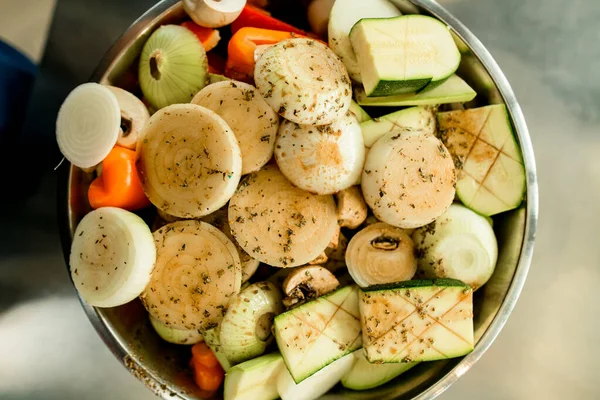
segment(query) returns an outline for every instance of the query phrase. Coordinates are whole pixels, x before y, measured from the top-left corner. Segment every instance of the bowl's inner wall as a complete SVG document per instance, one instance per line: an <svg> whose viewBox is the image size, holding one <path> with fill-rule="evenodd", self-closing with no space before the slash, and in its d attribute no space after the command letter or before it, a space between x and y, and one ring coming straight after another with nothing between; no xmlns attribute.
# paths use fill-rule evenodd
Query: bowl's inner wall
<svg viewBox="0 0 600 400"><path fill-rule="evenodd" d="M94 311L110 334L103 334L103 338L130 371L144 382L154 392L164 398L203 398L207 395L199 391L193 383L187 364L190 356L189 347L172 345L159 339L149 323L146 312L138 300L129 304L111 309L94 309L86 307L88 314ZM495 273L487 284L475 294L475 336L478 341L494 319L509 289L519 258L524 237L526 212L524 204L520 209L505 213L493 219L499 246L499 257ZM181 4L177 3L164 11L160 16L147 20L141 19L135 24L144 24L144 29L131 37L123 37L130 42L114 55L110 64L101 66L97 78L101 83L115 85L136 92L137 60L142 47L148 36L160 25L181 22L186 17ZM423 363L388 384L376 389L363 392L354 392L338 387L324 398L332 399L407 399L412 398L435 383L456 367L462 358L445 361ZM462 40L456 36L463 53L459 74L479 93L472 106L502 103L502 98L494 82L479 60ZM92 176L71 166L67 184L69 202L67 215L72 235L78 222L90 209L86 195Z"/></svg>

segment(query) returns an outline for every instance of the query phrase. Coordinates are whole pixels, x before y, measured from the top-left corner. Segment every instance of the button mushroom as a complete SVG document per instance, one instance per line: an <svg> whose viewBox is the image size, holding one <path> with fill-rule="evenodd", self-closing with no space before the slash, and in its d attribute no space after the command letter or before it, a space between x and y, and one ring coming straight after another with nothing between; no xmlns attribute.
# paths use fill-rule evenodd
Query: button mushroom
<svg viewBox="0 0 600 400"><path fill-rule="evenodd" d="M357 284L362 287L378 284L392 283L409 280L416 274L417 264L413 241L403 230L384 223L376 223L361 230L351 239L347 249L345 258L349 273Z"/></svg>
<svg viewBox="0 0 600 400"><path fill-rule="evenodd" d="M183 0L183 8L194 22L201 26L211 28L217 28L225 26L233 22L240 14L246 4L246 0Z"/></svg>
<svg viewBox="0 0 600 400"><path fill-rule="evenodd" d="M150 117L149 111L141 100L131 93L118 87L107 86L116 97L120 108L121 116L121 121L117 145L135 150L139 133L142 129Z"/></svg>
<svg viewBox="0 0 600 400"><path fill-rule="evenodd" d="M356 229L366 220L368 211L367 206L363 198L360 188L357 186L353 186L341 191L336 194L338 218L338 222L341 227L346 227L350 229Z"/></svg>
<svg viewBox="0 0 600 400"><path fill-rule="evenodd" d="M307 266L296 269L288 275L283 284L283 290L287 297L283 300L283 304L288 308L310 299L316 298L335 290L339 285L337 278L328 270L320 266Z"/></svg>

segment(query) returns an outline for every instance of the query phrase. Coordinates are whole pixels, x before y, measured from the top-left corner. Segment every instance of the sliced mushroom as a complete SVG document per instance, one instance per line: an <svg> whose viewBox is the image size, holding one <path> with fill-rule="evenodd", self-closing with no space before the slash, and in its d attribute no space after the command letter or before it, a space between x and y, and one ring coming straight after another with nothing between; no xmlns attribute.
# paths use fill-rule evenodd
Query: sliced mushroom
<svg viewBox="0 0 600 400"><path fill-rule="evenodd" d="M183 0L183 8L194 22L201 26L211 28L219 28L227 25L233 22L240 14L246 4L246 0Z"/></svg>
<svg viewBox="0 0 600 400"><path fill-rule="evenodd" d="M414 243L404 230L385 223L376 223L361 230L351 239L347 249L345 258L349 273L357 284L362 287L379 284L392 283L409 280L416 274L417 262L415 255Z"/></svg>
<svg viewBox="0 0 600 400"><path fill-rule="evenodd" d="M337 278L328 270L320 266L307 266L296 269L288 275L283 284L283 290L287 297L282 301L286 307L291 307L307 300L316 298L335 290L339 285Z"/></svg>
<svg viewBox="0 0 600 400"><path fill-rule="evenodd" d="M146 123L150 119L150 114L143 102L130 92L114 86L107 86L116 97L121 111L121 121L118 141L116 142L120 146L135 150L139 134Z"/></svg>
<svg viewBox="0 0 600 400"><path fill-rule="evenodd" d="M338 218L338 222L341 227L346 227L350 229L356 229L367 219L368 209L359 186L353 186L341 191L336 194Z"/></svg>

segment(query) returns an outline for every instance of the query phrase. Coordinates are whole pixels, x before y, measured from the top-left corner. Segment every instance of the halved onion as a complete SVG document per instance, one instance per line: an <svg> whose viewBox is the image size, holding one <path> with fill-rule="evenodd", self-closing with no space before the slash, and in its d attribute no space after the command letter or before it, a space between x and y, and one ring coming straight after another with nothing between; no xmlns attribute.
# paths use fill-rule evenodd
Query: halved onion
<svg viewBox="0 0 600 400"><path fill-rule="evenodd" d="M221 350L231 362L235 364L263 354L267 347L273 340L271 329L274 317L283 311L281 292L271 282L260 282L248 286L231 303L220 325L219 334Z"/></svg>
<svg viewBox="0 0 600 400"><path fill-rule="evenodd" d="M168 326L179 329L197 329L204 330L215 326L220 322L231 299L239 292L241 285L241 265L237 251L233 243L218 229L206 223L194 220L186 220L168 224L153 233L157 251L157 259L150 282L140 297L149 314Z"/></svg>
<svg viewBox="0 0 600 400"><path fill-rule="evenodd" d="M337 229L337 221L335 203L332 196L318 196L293 186L274 165L270 165L245 177L229 204L228 218L233 236L243 249L256 259L270 265L280 267L291 267L305 264L317 257L320 253L326 249Z"/></svg>
<svg viewBox="0 0 600 400"><path fill-rule="evenodd" d="M119 136L121 113L118 101L114 94L105 86L95 83L85 83L75 88L64 101L59 110L56 122L56 136L60 151L73 165L82 168L90 168L96 166L105 158L114 146Z"/></svg>
<svg viewBox="0 0 600 400"><path fill-rule="evenodd" d="M410 280L415 274L417 267L413 241L403 230L384 223L376 223L365 228L358 232L349 242L345 258L348 271L356 283L362 287L379 284L392 283Z"/></svg>
<svg viewBox="0 0 600 400"><path fill-rule="evenodd" d="M310 125L301 125L288 121L283 122L280 127L275 148L275 159L282 173L297 187L318 194L333 194L354 185L359 179L365 159L365 150L361 128L353 114L347 113L329 125L314 126Z"/></svg>
<svg viewBox="0 0 600 400"><path fill-rule="evenodd" d="M236 137L224 120L212 111L200 106L191 104L176 104L161 109L153 115L143 129L137 148L137 162L138 170L144 190L151 202L158 208L176 217L195 218L210 214L225 205L235 190L241 176L242 158Z"/></svg>

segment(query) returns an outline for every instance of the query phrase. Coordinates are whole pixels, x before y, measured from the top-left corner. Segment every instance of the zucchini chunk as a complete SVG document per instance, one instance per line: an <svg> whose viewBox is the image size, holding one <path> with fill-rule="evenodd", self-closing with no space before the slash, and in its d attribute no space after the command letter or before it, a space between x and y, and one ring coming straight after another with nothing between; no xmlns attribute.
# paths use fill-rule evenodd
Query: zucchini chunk
<svg viewBox="0 0 600 400"><path fill-rule="evenodd" d="M275 317L274 324L275 337L285 363L294 381L298 383L309 377L336 360L351 352L360 348L362 344L358 308L358 289L355 285L344 287L326 295L292 309Z"/></svg>
<svg viewBox="0 0 600 400"><path fill-rule="evenodd" d="M453 157L457 172L457 195L464 205L484 216L490 216L516 208L521 204L526 188L525 170L520 150L514 136L505 105L499 104L477 108L444 112L438 113L439 136Z"/></svg>
<svg viewBox="0 0 600 400"><path fill-rule="evenodd" d="M346 388L353 390L365 390L374 388L382 385L390 381L418 364L418 362L402 363L376 364L370 363L366 358L363 350L358 350L352 354L356 360L351 370L341 378L341 384Z"/></svg>
<svg viewBox="0 0 600 400"><path fill-rule="evenodd" d="M447 26L438 20L425 15L408 15L389 18L364 18L355 24L350 33L350 39L357 58L364 88L367 96L390 96L430 89L442 83L456 71L460 63L461 56Z"/></svg>
<svg viewBox="0 0 600 400"><path fill-rule="evenodd" d="M400 110L384 116L363 122L360 124L363 136L364 143L366 147L370 147L382 136L390 132L399 133L407 131L410 132L420 132L428 134L434 134L436 127L435 113L431 107L424 107L418 106Z"/></svg>
<svg viewBox="0 0 600 400"><path fill-rule="evenodd" d="M387 0L336 0L333 5L330 14L328 26L328 37L329 45L332 50L343 62L350 76L354 81L361 82L359 65L350 40L349 34L353 26L362 18L383 18L400 16L401 12L392 4Z"/></svg>
<svg viewBox="0 0 600 400"><path fill-rule="evenodd" d="M362 106L391 106L395 107L408 106L430 105L468 102L472 100L476 97L476 93L465 81L455 74L450 77L438 86L429 90L416 93L400 94L392 96L374 97L368 97L362 87L355 87L356 102Z"/></svg>
<svg viewBox="0 0 600 400"><path fill-rule="evenodd" d="M462 356L472 351L474 347L472 289L460 281L448 279L417 280L388 285L378 285L361 290L359 305L363 336L363 342L367 360L373 363L403 363L438 360Z"/></svg>
<svg viewBox="0 0 600 400"><path fill-rule="evenodd" d="M224 384L224 400L273 400L279 397L277 390L277 377L284 367L282 358L280 354L276 352L261 356L237 365L231 368L226 374Z"/></svg>

